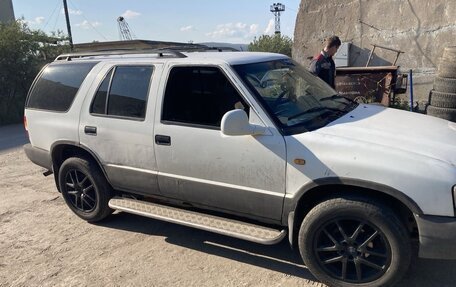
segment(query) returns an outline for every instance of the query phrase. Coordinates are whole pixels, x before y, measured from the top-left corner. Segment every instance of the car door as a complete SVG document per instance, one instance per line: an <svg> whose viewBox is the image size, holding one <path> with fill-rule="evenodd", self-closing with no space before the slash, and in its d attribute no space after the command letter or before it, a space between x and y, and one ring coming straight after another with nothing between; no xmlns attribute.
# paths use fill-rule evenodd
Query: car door
<svg viewBox="0 0 456 287"><path fill-rule="evenodd" d="M144 194L159 194L157 178L157 168L154 149L153 128L154 110L158 80L154 80L156 74L160 75L162 69L161 65L139 64L106 65L99 74L98 84L91 87L91 93L95 96L86 98L81 115L79 130L81 144L91 150L101 162L106 172L107 177L114 188Z"/></svg>
<svg viewBox="0 0 456 287"><path fill-rule="evenodd" d="M157 102L154 133L157 162L159 171L158 176L159 186L163 195L184 201L192 205L226 212L249 217L268 219L275 221L280 221L285 190L285 143L283 138L272 125L268 126L266 134L257 136L224 136L220 130L221 118L227 111L242 107L249 115L250 121L267 126L258 115L258 107L251 105L252 101L242 96L233 83L232 74L229 78L229 68L203 65L188 66L170 65L166 83L161 86L160 94L165 96Z"/></svg>

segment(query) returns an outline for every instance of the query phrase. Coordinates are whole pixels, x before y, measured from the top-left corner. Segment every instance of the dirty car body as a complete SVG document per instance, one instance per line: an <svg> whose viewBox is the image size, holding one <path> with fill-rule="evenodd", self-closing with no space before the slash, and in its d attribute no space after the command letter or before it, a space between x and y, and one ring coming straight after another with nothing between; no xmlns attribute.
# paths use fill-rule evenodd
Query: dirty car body
<svg viewBox="0 0 456 287"><path fill-rule="evenodd" d="M420 241L419 255L428 258L456 259L456 219L455 215L456 171L456 125L448 121L375 105L359 104L341 95L286 56L267 53L227 52L158 53L62 55L39 74L30 91L25 110L30 142L24 149L32 161L54 173L57 186L72 211L85 220L100 221L115 209L186 225L265 244L277 243L287 234L291 244L297 245L306 264L318 279L332 286L361 285L372 286L389 285L397 281L410 262L412 240Z"/></svg>

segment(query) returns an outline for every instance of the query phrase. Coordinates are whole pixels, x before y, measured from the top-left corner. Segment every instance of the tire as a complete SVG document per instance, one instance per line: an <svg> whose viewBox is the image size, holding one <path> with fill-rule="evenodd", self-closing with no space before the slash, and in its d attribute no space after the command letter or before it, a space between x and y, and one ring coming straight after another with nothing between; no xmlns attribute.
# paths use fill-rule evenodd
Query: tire
<svg viewBox="0 0 456 287"><path fill-rule="evenodd" d="M443 61L439 64L438 71L438 75L439 77L448 78L456 78L456 62L443 62Z"/></svg>
<svg viewBox="0 0 456 287"><path fill-rule="evenodd" d="M430 98L430 105L435 107L448 108L452 108L452 109L456 108L456 94L452 93L444 93L436 91L431 91Z"/></svg>
<svg viewBox="0 0 456 287"><path fill-rule="evenodd" d="M433 116L447 120L451 121L456 122L456 109L449 108L435 107L431 105L429 105L426 110L426 114L432 116Z"/></svg>
<svg viewBox="0 0 456 287"><path fill-rule="evenodd" d="M313 208L306 216L301 225L298 239L300 252L305 264L315 277L329 286L345 287L354 286L370 287L375 286L392 286L407 272L411 261L412 253L411 243L406 228L394 212L386 206L361 197L348 196L341 198L333 198L322 202Z"/></svg>
<svg viewBox="0 0 456 287"><path fill-rule="evenodd" d="M108 206L108 202L112 195L112 189L98 166L92 161L84 158L72 157L64 161L59 170L59 184L62 195L69 208L79 217L89 222L97 222L109 216L114 211Z"/></svg>
<svg viewBox="0 0 456 287"><path fill-rule="evenodd" d="M447 93L456 93L456 78L448 78L436 77L434 81L433 89L438 92Z"/></svg>

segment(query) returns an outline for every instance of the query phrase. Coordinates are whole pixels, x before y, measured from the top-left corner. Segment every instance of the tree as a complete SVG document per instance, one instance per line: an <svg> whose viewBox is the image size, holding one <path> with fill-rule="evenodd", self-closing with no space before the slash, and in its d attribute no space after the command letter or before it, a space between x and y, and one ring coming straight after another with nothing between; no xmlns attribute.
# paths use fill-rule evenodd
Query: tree
<svg viewBox="0 0 456 287"><path fill-rule="evenodd" d="M25 100L28 90L34 78L41 68L47 63L51 61L59 54L66 51L69 51L69 47L66 43L66 39L61 32L54 33L50 36L39 30L31 30L23 20L17 20L17 21L5 24L0 24L0 125L12 123L21 121L22 117Z"/></svg>
<svg viewBox="0 0 456 287"><path fill-rule="evenodd" d="M276 34L272 35L261 35L257 40L256 36L253 41L248 46L249 51L255 51L270 52L283 54L287 55L291 57L292 46L293 42L291 38L287 36L283 36L280 34Z"/></svg>

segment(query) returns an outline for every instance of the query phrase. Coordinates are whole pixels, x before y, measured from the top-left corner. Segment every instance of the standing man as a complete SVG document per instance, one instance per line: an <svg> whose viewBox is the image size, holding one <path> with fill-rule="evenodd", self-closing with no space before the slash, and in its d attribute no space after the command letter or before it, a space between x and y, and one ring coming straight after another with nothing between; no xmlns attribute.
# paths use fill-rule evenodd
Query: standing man
<svg viewBox="0 0 456 287"><path fill-rule="evenodd" d="M340 39L336 36L332 36L327 38L325 42L325 46L320 54L316 55L313 59L310 65L309 71L320 78L327 83L333 88L335 88L335 74L336 70L335 63L332 57L335 55L338 49L341 45Z"/></svg>

